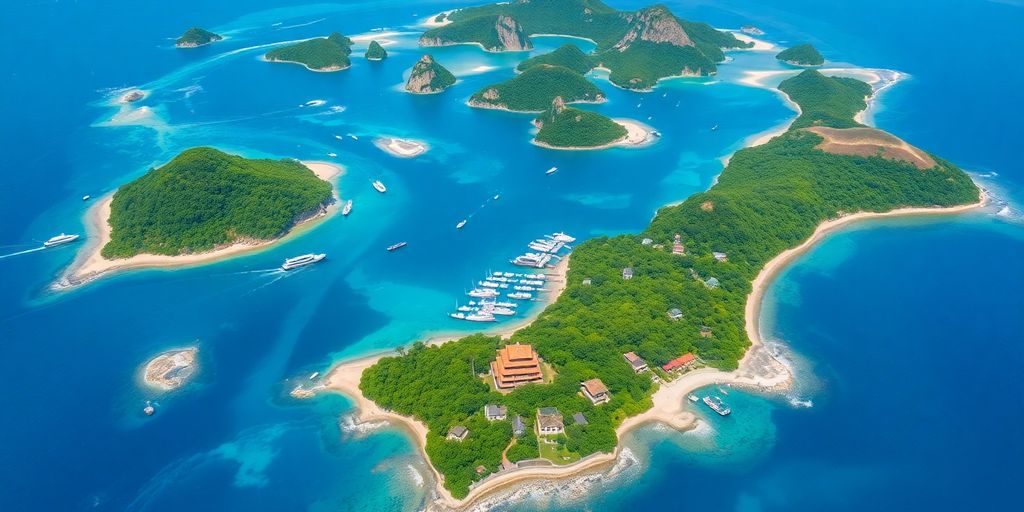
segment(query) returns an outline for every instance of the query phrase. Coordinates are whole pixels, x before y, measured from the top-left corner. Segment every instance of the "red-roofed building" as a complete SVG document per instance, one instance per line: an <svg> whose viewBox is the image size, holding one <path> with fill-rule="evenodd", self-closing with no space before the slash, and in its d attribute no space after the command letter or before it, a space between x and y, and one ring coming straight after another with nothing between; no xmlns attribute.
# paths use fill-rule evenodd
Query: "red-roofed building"
<svg viewBox="0 0 1024 512"><path fill-rule="evenodd" d="M662 366L664 371L669 372L687 367L696 361L696 357L691 353L687 353L679 357L670 361Z"/></svg>

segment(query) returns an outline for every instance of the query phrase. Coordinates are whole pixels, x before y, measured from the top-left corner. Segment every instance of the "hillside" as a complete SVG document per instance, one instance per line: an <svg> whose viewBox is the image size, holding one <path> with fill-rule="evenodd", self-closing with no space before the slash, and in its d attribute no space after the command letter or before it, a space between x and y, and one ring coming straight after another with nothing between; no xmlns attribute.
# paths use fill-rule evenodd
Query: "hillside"
<svg viewBox="0 0 1024 512"><path fill-rule="evenodd" d="M521 62L517 67L517 71L525 71L535 66L545 65L550 66L560 66L584 75L596 66L591 58L580 50L576 45L567 43L553 51L532 57Z"/></svg>
<svg viewBox="0 0 1024 512"><path fill-rule="evenodd" d="M312 71L337 71L349 68L352 40L336 32L325 38L315 38L284 47L273 49L265 54L266 60L274 62L285 62L301 64Z"/></svg>
<svg viewBox="0 0 1024 512"><path fill-rule="evenodd" d="M410 75L405 86L406 91L418 94L428 94L440 92L450 87L456 83L456 77L448 70L443 66L436 62L431 55L424 55L414 66L410 71Z"/></svg>
<svg viewBox="0 0 1024 512"><path fill-rule="evenodd" d="M824 58L812 44L801 44L784 50L775 56L777 59L792 65L811 66L821 65L825 62Z"/></svg>
<svg viewBox="0 0 1024 512"><path fill-rule="evenodd" d="M455 44L476 43L488 51L519 51L530 50L534 46L521 26L513 17L502 14L491 16L483 16L467 20L461 23L454 23L429 30L422 35L419 41L419 45L427 47L445 46Z"/></svg>
<svg viewBox="0 0 1024 512"><path fill-rule="evenodd" d="M185 150L166 164L119 188L113 197L109 222L112 229L110 242L101 249L105 258L123 258L142 253L172 255L202 252L243 239L268 240L282 236L303 216L317 212L332 199L332 187L299 162L292 160L248 159L205 147Z"/></svg>
<svg viewBox="0 0 1024 512"><path fill-rule="evenodd" d="M209 44L224 39L219 35L199 27L192 27L185 31L176 41L176 47L181 48L193 48Z"/></svg>
<svg viewBox="0 0 1024 512"><path fill-rule="evenodd" d="M369 44L366 52L365 53L365 58L369 60L376 61L380 61L386 59L388 55L386 51L376 40L372 40Z"/></svg>
<svg viewBox="0 0 1024 512"><path fill-rule="evenodd" d="M566 107L562 98L555 98L550 107L534 121L539 130L535 137L535 142L548 146L558 148L589 148L607 145L624 138L627 134L626 128L603 115L593 112Z"/></svg>
<svg viewBox="0 0 1024 512"><path fill-rule="evenodd" d="M866 108L866 98L872 94L871 86L856 79L840 77L828 77L815 70L805 70L796 76L785 80L779 85L779 89L784 92L801 107L801 114L793 123L792 128L800 128L812 126L824 126L836 128L847 128L861 125L853 119L855 114Z"/></svg>
<svg viewBox="0 0 1024 512"><path fill-rule="evenodd" d="M531 67L524 72L507 81L485 87L473 95L469 101L470 106L502 109L523 112L541 112L548 108L556 97L561 97L566 103L603 101L606 97L595 85L575 71L559 66L540 65Z"/></svg>

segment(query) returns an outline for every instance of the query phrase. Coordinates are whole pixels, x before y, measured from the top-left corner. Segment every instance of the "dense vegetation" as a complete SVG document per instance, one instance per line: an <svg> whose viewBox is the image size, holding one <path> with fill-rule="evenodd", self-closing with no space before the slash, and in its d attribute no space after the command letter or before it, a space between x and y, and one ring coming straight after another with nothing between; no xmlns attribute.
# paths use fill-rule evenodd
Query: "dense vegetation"
<svg viewBox="0 0 1024 512"><path fill-rule="evenodd" d="M388 55L386 51L376 40L372 40L369 44L367 50L365 54L365 58L372 60L377 60L377 61L385 59Z"/></svg>
<svg viewBox="0 0 1024 512"><path fill-rule="evenodd" d="M532 57L523 61L517 66L517 70L522 72L539 65L558 66L564 67L572 70L580 74L585 74L595 67L595 65L590 57L581 51L576 45L567 43L551 52Z"/></svg>
<svg viewBox="0 0 1024 512"><path fill-rule="evenodd" d="M603 146L621 139L627 135L626 128L603 115L594 112L554 105L534 121L541 127L535 137L535 141L549 146L565 148L574 147L585 148Z"/></svg>
<svg viewBox="0 0 1024 512"><path fill-rule="evenodd" d="M332 186L317 178L308 168L294 160L254 160L226 154L213 148L201 147L186 150L164 165L121 187L113 197L109 222L112 229L111 240L102 250L102 256L110 258L129 257L141 253L173 255L204 251L241 239L269 240L280 236L293 226L298 217L315 211L332 197Z"/></svg>
<svg viewBox="0 0 1024 512"><path fill-rule="evenodd" d="M497 28L499 20L499 15L479 16L459 23L453 23L428 30L422 35L420 42L432 45L439 45L459 43L478 43L485 49L491 51L502 51L509 50L499 35ZM519 32L518 37L526 49L532 48L526 33ZM516 51L521 48L511 48Z"/></svg>
<svg viewBox="0 0 1024 512"><path fill-rule="evenodd" d="M198 27L192 27L185 31L176 41L176 46L187 48L195 47L205 45L216 41L223 40L222 36Z"/></svg>
<svg viewBox="0 0 1024 512"><path fill-rule="evenodd" d="M793 124L793 129L814 126L825 126L837 128L847 128L861 125L854 120L855 114L866 108L866 98L872 94L871 85L852 78L836 77L828 77L815 70L805 70L798 75L782 82L778 87L800 106L801 114Z"/></svg>
<svg viewBox="0 0 1024 512"><path fill-rule="evenodd" d="M579 102L592 102L604 99L604 93L578 72L559 66L540 65L531 67L524 72L507 81L485 87L470 97L470 104L474 106L488 105L523 112L541 112L548 108L556 97L562 97L566 103Z"/></svg>
<svg viewBox="0 0 1024 512"><path fill-rule="evenodd" d="M431 55L424 55L414 66L410 72L409 78L406 84L406 90L416 93L431 93L441 91L455 84L457 80L455 76L446 68L435 61Z"/></svg>
<svg viewBox="0 0 1024 512"><path fill-rule="evenodd" d="M791 64L808 66L813 65L820 65L824 63L824 58L816 49L812 44L801 44L782 51L776 57L777 59Z"/></svg>
<svg viewBox="0 0 1024 512"><path fill-rule="evenodd" d="M349 68L352 40L336 32L331 34L326 38L315 38L284 47L274 49L266 53L265 57L267 60L299 63L312 70L339 70Z"/></svg>
<svg viewBox="0 0 1024 512"><path fill-rule="evenodd" d="M684 75L706 75L716 71L716 65L695 47L640 41L632 44L624 51L611 50L597 54L592 58L601 66L610 69L609 81L621 87L633 89L651 89L661 78Z"/></svg>

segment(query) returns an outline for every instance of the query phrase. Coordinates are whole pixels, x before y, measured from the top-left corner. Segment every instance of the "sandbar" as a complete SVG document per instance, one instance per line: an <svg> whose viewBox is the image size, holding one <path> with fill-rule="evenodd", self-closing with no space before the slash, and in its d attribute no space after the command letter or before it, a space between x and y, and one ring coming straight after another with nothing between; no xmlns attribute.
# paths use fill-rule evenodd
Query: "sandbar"
<svg viewBox="0 0 1024 512"><path fill-rule="evenodd" d="M373 142L378 148L396 157L405 158L413 158L427 151L430 147L425 143L417 140L388 137L375 138Z"/></svg>

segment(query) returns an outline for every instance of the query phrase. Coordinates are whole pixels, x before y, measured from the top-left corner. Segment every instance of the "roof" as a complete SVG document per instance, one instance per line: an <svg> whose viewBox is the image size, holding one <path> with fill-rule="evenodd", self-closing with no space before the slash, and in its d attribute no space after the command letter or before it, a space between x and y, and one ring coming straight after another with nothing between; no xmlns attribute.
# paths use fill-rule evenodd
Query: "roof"
<svg viewBox="0 0 1024 512"><path fill-rule="evenodd" d="M608 392L607 388L600 379L595 378L586 381L581 384L587 391L590 395L595 396L600 394L604 394Z"/></svg>
<svg viewBox="0 0 1024 512"><path fill-rule="evenodd" d="M696 357L691 353L686 353L679 357L670 361L661 367L666 371L670 371L676 368L683 366L692 362L696 360Z"/></svg>
<svg viewBox="0 0 1024 512"><path fill-rule="evenodd" d="M589 423L588 422L582 412L577 412L572 416L575 424L582 425L586 425Z"/></svg>
<svg viewBox="0 0 1024 512"><path fill-rule="evenodd" d="M627 267L623 269L623 274L632 274L633 272L633 268L631 267Z"/></svg>
<svg viewBox="0 0 1024 512"><path fill-rule="evenodd" d="M509 359L514 360L532 359L534 356L533 350L531 345L524 345L516 343L516 344L508 345L504 347Z"/></svg>
<svg viewBox="0 0 1024 512"><path fill-rule="evenodd" d="M719 260L722 260L727 258L727 254L723 252L713 252L714 259L715 258Z"/></svg>
<svg viewBox="0 0 1024 512"><path fill-rule="evenodd" d="M538 418L538 424L541 429L550 428L564 428L563 418L561 414L557 414L555 415L543 415Z"/></svg>
<svg viewBox="0 0 1024 512"><path fill-rule="evenodd" d="M545 407L538 409L539 416L546 416L561 415L558 409L554 407Z"/></svg>
<svg viewBox="0 0 1024 512"><path fill-rule="evenodd" d="M628 352L623 354L626 360L632 363L645 363L646 361L642 358L633 352Z"/></svg>
<svg viewBox="0 0 1024 512"><path fill-rule="evenodd" d="M468 429L463 426L459 425L451 428L448 433L449 436L453 435L458 437L462 437L468 433Z"/></svg>
<svg viewBox="0 0 1024 512"><path fill-rule="evenodd" d="M507 414L507 407L503 405L491 404L487 404L484 409L486 416L501 416Z"/></svg>
<svg viewBox="0 0 1024 512"><path fill-rule="evenodd" d="M643 238L641 242L643 246L644 245L649 245L653 243L653 240L649 238Z"/></svg>
<svg viewBox="0 0 1024 512"><path fill-rule="evenodd" d="M518 414L513 418L512 423L514 431L524 431L526 427L522 419Z"/></svg>
<svg viewBox="0 0 1024 512"><path fill-rule="evenodd" d="M673 308L668 311L669 316L682 316L683 312L678 308Z"/></svg>
<svg viewBox="0 0 1024 512"><path fill-rule="evenodd" d="M719 286L720 283L718 279L714 277L708 278L705 282L707 286L715 287Z"/></svg>

